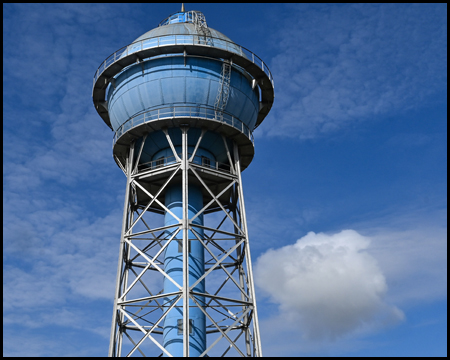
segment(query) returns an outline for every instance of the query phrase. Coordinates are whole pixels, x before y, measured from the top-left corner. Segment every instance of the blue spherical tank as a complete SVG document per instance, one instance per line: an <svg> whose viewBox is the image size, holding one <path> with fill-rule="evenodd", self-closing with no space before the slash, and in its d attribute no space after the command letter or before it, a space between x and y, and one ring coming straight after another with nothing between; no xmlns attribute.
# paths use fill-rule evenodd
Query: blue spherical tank
<svg viewBox="0 0 450 360"><path fill-rule="evenodd" d="M174 106L205 107L213 109L221 86L223 61L219 59L189 56L181 56L164 56L131 66L116 76L107 93L108 110L112 127L116 130L131 118L150 110L170 108ZM257 87L252 88L251 78L236 66L231 66L228 99L223 111L239 119L252 130L255 126L259 109L259 95ZM174 32L185 30L195 31L193 24L186 23L184 24L171 24L163 26ZM150 31L148 36L160 36L160 32Z"/></svg>

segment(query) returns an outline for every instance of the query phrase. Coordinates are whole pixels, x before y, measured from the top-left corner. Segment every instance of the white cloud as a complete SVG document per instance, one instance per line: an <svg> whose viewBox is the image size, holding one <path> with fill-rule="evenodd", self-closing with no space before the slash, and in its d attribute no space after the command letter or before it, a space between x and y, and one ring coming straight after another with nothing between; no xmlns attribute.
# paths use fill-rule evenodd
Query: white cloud
<svg viewBox="0 0 450 360"><path fill-rule="evenodd" d="M355 228L372 238L371 246L367 251L376 258L387 279L390 291L387 295L388 300L403 307L416 305L422 303L445 299L447 295L447 209L435 209L431 207L412 211L404 208L402 214L390 214L369 223L355 224Z"/></svg>
<svg viewBox="0 0 450 360"><path fill-rule="evenodd" d="M280 305L282 316L287 322L296 323L306 339L335 339L352 332L383 316L381 321L390 323L403 319L403 313L394 306L386 304L383 299L387 291L386 280L374 257L367 252L371 240L352 230L345 230L333 235L311 232L292 245L288 245L278 249L271 249L258 258L255 267L255 275L256 283L263 292L269 295L272 300Z"/></svg>

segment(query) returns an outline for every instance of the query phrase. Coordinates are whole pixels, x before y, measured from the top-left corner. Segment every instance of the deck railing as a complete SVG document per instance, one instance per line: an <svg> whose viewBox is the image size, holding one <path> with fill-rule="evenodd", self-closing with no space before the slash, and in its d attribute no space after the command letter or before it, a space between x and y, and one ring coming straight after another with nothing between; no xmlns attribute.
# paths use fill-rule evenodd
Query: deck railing
<svg viewBox="0 0 450 360"><path fill-rule="evenodd" d="M267 65L255 54L249 50L235 43L222 38L210 37L212 40L212 44L205 44L200 34L171 34L156 37L143 39L132 43L118 50L105 59L103 63L98 68L94 76L94 87L97 80L105 70L120 59L136 52L152 48L176 45L199 45L222 49L229 51L247 59L259 67L268 77L272 84L272 88L274 85L272 75Z"/></svg>
<svg viewBox="0 0 450 360"><path fill-rule="evenodd" d="M198 106L184 106L170 106L146 111L131 118L121 125L115 132L113 139L113 147L118 139L125 133L131 129L141 124L165 119L180 118L197 118L211 120L230 125L240 131L249 138L254 145L254 138L252 132L249 127L236 117L226 112L217 112L214 108Z"/></svg>
<svg viewBox="0 0 450 360"><path fill-rule="evenodd" d="M217 162L218 161L212 161L207 157L195 155L193 159L192 158L192 163L206 167L211 169L220 171L228 173L231 173L229 164ZM139 170L152 169L151 170L178 163L174 155L166 157L161 157L157 159L148 162L142 163L138 165ZM192 154L188 152L188 158L190 158ZM181 153L177 155L181 158L182 154Z"/></svg>

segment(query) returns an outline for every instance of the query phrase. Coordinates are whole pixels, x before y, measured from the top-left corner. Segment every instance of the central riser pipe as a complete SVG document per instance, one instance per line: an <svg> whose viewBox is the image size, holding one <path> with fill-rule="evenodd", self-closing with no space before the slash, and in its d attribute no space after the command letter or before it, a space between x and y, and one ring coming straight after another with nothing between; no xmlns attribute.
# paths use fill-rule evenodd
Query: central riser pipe
<svg viewBox="0 0 450 360"><path fill-rule="evenodd" d="M183 309L180 301L167 315L164 321L164 348L175 357L183 357ZM190 333L189 338L189 348L190 356L197 357L203 353L206 348L206 321L204 313L190 299L189 304ZM183 285L183 255L182 250L183 230L179 232L167 247L164 260L166 273L170 276L179 284ZM188 234L189 241L189 284L194 284L204 273L204 247L190 230ZM182 189L181 184L175 184L167 188L165 196L165 206L179 218L183 219L183 212ZM192 219L203 206L203 198L201 190L197 186L188 185L188 218ZM180 290L169 280L164 278L164 293L176 292ZM177 220L168 212L165 212L165 226L178 224ZM193 290L204 294L205 290L205 283L203 279ZM194 219L193 224L203 225L203 214ZM203 240L203 229L195 228L199 237ZM204 304L204 297L195 297L200 304ZM167 233L165 238L170 238L176 228ZM166 297L165 303L174 297ZM171 304L165 305L165 309Z"/></svg>

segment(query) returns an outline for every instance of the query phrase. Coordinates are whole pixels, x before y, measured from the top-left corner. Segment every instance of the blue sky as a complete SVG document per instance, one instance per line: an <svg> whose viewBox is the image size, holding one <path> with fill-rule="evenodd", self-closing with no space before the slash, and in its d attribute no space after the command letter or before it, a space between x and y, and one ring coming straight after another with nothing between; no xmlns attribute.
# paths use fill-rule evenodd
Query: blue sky
<svg viewBox="0 0 450 360"><path fill-rule="evenodd" d="M447 4L345 4L331 5L235 4L186 4L186 10L201 10L209 25L260 56L270 67L275 83L275 103L269 115L255 133L256 158L243 175L264 356L447 356ZM154 27L168 15L179 10L179 4L74 4L3 4L3 356L102 356L107 355L125 184L125 178L112 159L112 134L92 106L91 94L93 73L107 56Z"/></svg>

